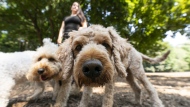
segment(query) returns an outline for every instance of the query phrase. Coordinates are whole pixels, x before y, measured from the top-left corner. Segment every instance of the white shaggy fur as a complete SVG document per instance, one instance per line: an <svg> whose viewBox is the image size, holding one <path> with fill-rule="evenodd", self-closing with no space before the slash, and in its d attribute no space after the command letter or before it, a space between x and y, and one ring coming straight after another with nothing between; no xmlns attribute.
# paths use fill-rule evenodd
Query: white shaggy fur
<svg viewBox="0 0 190 107"><path fill-rule="evenodd" d="M8 103L9 99L10 92L15 85L23 82L27 80L26 79L25 74L27 73L30 66L32 62L32 58L35 53L35 51L27 51L23 52L7 53L0 53L0 87L0 107L6 107Z"/></svg>
<svg viewBox="0 0 190 107"><path fill-rule="evenodd" d="M31 65L33 61L33 57L38 53L35 51L26 51L22 52L6 53L0 52L0 107L6 107L9 101L9 99L10 93L14 86L18 84L23 83L27 81L26 76ZM52 52L57 48L53 47L53 51L51 51L49 44L48 46L48 41L51 41L46 39L45 41L44 39L44 45L46 45L46 48L40 48L39 51L44 51L45 54L45 51L50 51ZM32 97L32 98L36 98L36 96L39 96L36 93L36 91ZM35 85L39 88L41 83ZM47 48L49 49L46 49Z"/></svg>

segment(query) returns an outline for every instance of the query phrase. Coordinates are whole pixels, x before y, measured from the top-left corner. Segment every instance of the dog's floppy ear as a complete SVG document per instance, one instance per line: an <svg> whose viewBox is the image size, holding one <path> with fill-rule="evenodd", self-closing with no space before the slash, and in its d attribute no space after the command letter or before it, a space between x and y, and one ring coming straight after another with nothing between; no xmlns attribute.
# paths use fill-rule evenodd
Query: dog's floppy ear
<svg viewBox="0 0 190 107"><path fill-rule="evenodd" d="M60 60L62 64L62 72L60 74L60 79L64 79L65 80L69 78L70 78L71 74L72 76L73 68L74 60L72 50L72 46L71 48L72 44L72 37L71 37L67 39L60 45L60 47L58 49L57 53L59 61Z"/></svg>
<svg viewBox="0 0 190 107"><path fill-rule="evenodd" d="M124 61L122 60L128 60L128 55L129 51L131 48L130 44L128 44L126 39L124 39L121 37L120 36L113 27L109 27L107 28L109 33L112 40L113 49L112 52L115 65L115 67L119 75L119 76L124 77L128 76L127 75L127 64L128 66L127 62L129 61L125 61L125 63L123 63Z"/></svg>

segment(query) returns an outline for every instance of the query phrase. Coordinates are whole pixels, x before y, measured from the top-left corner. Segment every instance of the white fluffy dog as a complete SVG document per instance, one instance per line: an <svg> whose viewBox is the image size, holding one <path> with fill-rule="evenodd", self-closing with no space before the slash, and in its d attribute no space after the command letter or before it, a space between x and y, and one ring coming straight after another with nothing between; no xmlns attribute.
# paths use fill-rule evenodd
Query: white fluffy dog
<svg viewBox="0 0 190 107"><path fill-rule="evenodd" d="M45 52L46 51L55 52L55 50L59 47L54 44L53 46L48 45L50 42L50 40L46 39L44 39L44 46L40 47L41 48L36 51L26 51L22 52L6 53L0 52L0 107L6 107L9 101L9 99L10 93L14 86L15 86L18 84L23 83L27 81L26 76L26 75L28 72L31 65L32 65L34 56L37 55L38 50L45 50L44 53L46 54L48 52ZM44 86L43 82L37 82L36 86L37 90L37 93L35 89L35 93L28 99L36 98L37 97L43 92ZM44 49L47 48L49 49ZM52 42L51 44L53 44ZM47 45L49 46L46 46ZM42 91L39 91L40 90Z"/></svg>

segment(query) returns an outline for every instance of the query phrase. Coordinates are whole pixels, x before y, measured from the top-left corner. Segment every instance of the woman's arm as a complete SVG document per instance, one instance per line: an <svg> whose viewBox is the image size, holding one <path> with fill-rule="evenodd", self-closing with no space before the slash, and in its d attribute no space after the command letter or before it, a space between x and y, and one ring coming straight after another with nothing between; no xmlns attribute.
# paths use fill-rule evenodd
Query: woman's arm
<svg viewBox="0 0 190 107"><path fill-rule="evenodd" d="M82 21L82 27L87 27L87 23L86 19L83 23Z"/></svg>
<svg viewBox="0 0 190 107"><path fill-rule="evenodd" d="M64 28L63 30L64 26L64 22L63 20L61 27L59 31L59 33L57 41L58 44L62 43L63 36L63 32Z"/></svg>
<svg viewBox="0 0 190 107"><path fill-rule="evenodd" d="M83 28L83 27L87 27L87 21L86 20L80 24L82 24L82 27L79 27L79 30Z"/></svg>

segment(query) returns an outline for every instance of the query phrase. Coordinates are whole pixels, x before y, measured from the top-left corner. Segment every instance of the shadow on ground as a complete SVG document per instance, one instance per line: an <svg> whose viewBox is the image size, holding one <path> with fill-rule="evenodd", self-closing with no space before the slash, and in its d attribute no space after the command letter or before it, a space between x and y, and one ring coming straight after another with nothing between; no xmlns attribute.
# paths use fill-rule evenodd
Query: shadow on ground
<svg viewBox="0 0 190 107"><path fill-rule="evenodd" d="M155 74L157 73L153 74L147 75L152 84L153 84L158 92L160 98L165 106L166 107L189 107L190 103L190 77L184 74L186 76L179 76L177 73L176 76L172 76L169 74ZM129 86L125 81L125 79L121 79L119 78L117 82L115 84L114 107L147 107L151 107L151 101L146 91L142 87L143 91L142 98L143 98L142 102L143 102L142 106L140 106L136 103L134 98L134 94ZM24 100L25 96L20 96L16 98L11 98L10 102L8 107L50 107L50 105L54 103L51 99L51 95L52 95L51 91L46 91L38 100L34 101L25 102ZM104 88L97 88L94 92L91 98L91 100L89 104L89 107L101 107L103 95L103 92L102 94ZM79 95L71 95L69 98L68 103L68 107L77 107L79 104L82 94L81 92ZM24 95L28 94L29 93L25 93ZM13 90L16 91L18 90Z"/></svg>

